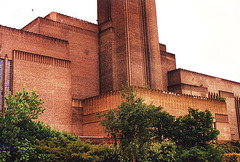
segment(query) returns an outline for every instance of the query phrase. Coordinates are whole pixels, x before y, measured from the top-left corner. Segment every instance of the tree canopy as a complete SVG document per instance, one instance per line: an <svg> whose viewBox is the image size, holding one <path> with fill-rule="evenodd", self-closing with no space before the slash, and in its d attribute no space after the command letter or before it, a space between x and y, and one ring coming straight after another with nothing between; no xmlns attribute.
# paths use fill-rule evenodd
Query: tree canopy
<svg viewBox="0 0 240 162"><path fill-rule="evenodd" d="M126 87L122 92L122 101L120 105L115 109L111 109L105 113L99 116L102 118L101 123L105 128L105 130L112 139L114 139L116 145L119 141L119 147L122 151L126 153L129 160L133 160L144 159L144 156L147 154L145 150L148 150L154 142L161 142L165 140L171 140L179 145L192 147L195 146L201 146L212 140L216 139L220 131L213 129L213 116L209 110L201 111L190 108L189 107L188 114L176 118L175 116L171 115L165 111L164 112L162 106L154 106L153 104L147 105L142 98L138 97L134 94L134 87Z"/></svg>
<svg viewBox="0 0 240 162"><path fill-rule="evenodd" d="M119 140L119 146L123 152L125 152L130 160L142 158L146 155L146 150L150 149L150 146L153 141L154 134L152 118L156 114L163 108L152 105L147 105L144 103L142 98L137 98L133 91L133 87L127 87L122 93L122 98L123 100L117 109L110 109L108 112L101 115L102 119L101 124L107 129L105 129L109 136L114 139L116 145Z"/></svg>

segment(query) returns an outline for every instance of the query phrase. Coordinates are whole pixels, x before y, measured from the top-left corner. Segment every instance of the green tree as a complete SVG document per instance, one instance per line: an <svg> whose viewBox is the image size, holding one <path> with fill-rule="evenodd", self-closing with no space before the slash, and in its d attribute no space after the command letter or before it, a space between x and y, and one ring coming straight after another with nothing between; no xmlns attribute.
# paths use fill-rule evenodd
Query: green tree
<svg viewBox="0 0 240 162"><path fill-rule="evenodd" d="M154 122L154 126L156 130L155 132L156 134L156 139L160 141L164 139L170 139L174 141L179 145L186 146L190 146L190 147L198 145L199 146L205 145L206 143L217 139L217 135L219 134L219 131L214 129L213 126L213 117L210 111L209 110L201 111L190 108L189 107L188 113L187 115L176 118L168 113L166 112L161 112L156 114L156 117Z"/></svg>
<svg viewBox="0 0 240 162"><path fill-rule="evenodd" d="M173 134L174 134L174 138L173 139L181 145L190 147L193 146L201 146L206 144L206 143L217 139L217 135L220 133L219 131L214 129L213 126L213 117L210 111L209 110L201 111L190 108L188 111L190 112L187 115L178 117L175 122L178 128Z"/></svg>
<svg viewBox="0 0 240 162"><path fill-rule="evenodd" d="M177 146L174 141L168 140L163 140L162 142L156 143L152 146L150 148L149 152L148 161L155 162L170 162L175 161L175 158Z"/></svg>
<svg viewBox="0 0 240 162"><path fill-rule="evenodd" d="M169 139L174 140L174 136L178 130L178 124L174 121L176 120L175 117L164 111L160 111L162 112L155 113L153 117L152 115L152 121L154 124L155 135L155 139L158 141L162 141L166 139Z"/></svg>
<svg viewBox="0 0 240 162"><path fill-rule="evenodd" d="M138 98L133 92L133 87L127 87L122 93L122 101L120 105L116 109L112 109L102 115L98 115L102 118L101 124L105 127L105 130L112 139L114 139L116 145L119 141L118 147L122 153L128 155L124 158L131 161L135 159L135 160L140 161L147 158L148 151L153 143L156 142L162 143L165 139L174 141L182 148L186 147L190 147L199 146L204 148L208 142L217 138L219 131L213 128L213 117L209 110L203 111L195 110L190 108L187 115L181 116L177 118L164 111L161 111L163 107L157 107L151 104L147 105L144 103L142 98Z"/></svg>
<svg viewBox="0 0 240 162"><path fill-rule="evenodd" d="M102 119L101 123L104 127L109 136L114 139L115 143L119 142L119 149L126 155L125 159L131 161L135 160L140 161L147 158L147 154L153 141L154 131L153 126L153 116L156 116L157 112L158 114L162 108L161 107L157 107L153 105L147 105L144 103L142 98L138 98L133 92L133 87L126 87L122 92L122 100L123 100L117 109L112 109L100 116Z"/></svg>
<svg viewBox="0 0 240 162"><path fill-rule="evenodd" d="M44 102L40 99L38 99L38 96L35 90L29 93L24 86L23 91L24 92L17 92L14 96L10 93L6 98L6 106L2 114L4 117L4 121L9 120L14 123L18 123L22 121L28 120L29 121L33 119L37 119L39 115L40 115L44 112L45 108L41 107Z"/></svg>
<svg viewBox="0 0 240 162"><path fill-rule="evenodd" d="M38 99L38 96L35 91L29 93L24 87L22 92L17 92L14 96L10 94L6 97L6 106L0 114L0 145L1 143L0 151L0 161L25 161L29 160L30 155L35 153L35 148L32 142L35 139L30 135L21 133L27 131L26 129L22 129L27 127L27 125L31 124L33 119L37 119L39 115L43 113L45 109L41 107L43 103L41 99Z"/></svg>
<svg viewBox="0 0 240 162"><path fill-rule="evenodd" d="M178 148L177 153L175 156L176 160L176 161L183 162L218 162L222 162L223 160L223 152L220 147L218 147L212 144L209 144L204 146L200 146L184 147Z"/></svg>

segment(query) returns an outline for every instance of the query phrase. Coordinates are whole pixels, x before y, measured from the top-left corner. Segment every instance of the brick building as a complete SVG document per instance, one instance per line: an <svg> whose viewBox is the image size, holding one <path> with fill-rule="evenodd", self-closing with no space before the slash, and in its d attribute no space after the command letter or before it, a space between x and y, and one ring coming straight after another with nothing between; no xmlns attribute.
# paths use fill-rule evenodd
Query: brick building
<svg viewBox="0 0 240 162"><path fill-rule="evenodd" d="M121 101L119 91L127 83L138 87L150 87L150 90L138 88L136 92L139 96L143 97L147 103L152 103L163 106L165 110L177 116L186 114L189 107L202 110L209 109L215 117L215 126L221 133L217 139L222 140L239 139L239 129L240 83L181 69L176 69L175 55L167 52L165 45L159 44L156 14L155 0L98 0L98 24L94 24L64 15L54 12L44 17L38 17L20 30L7 27L0 25L0 84L2 92L0 96L1 110L4 105L3 99L9 91L15 92L21 90L24 85L29 89L36 89L40 96L45 102L46 112L39 118L54 128L83 136L103 137L107 135L99 124L99 120L95 116L95 112L102 112L117 107ZM226 97L226 102L215 100L220 96Z"/></svg>

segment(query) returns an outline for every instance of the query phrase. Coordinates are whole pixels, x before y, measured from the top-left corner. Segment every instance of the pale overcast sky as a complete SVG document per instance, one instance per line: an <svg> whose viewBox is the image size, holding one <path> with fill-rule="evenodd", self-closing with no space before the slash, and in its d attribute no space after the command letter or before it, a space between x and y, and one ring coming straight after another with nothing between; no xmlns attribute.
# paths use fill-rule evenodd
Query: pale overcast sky
<svg viewBox="0 0 240 162"><path fill-rule="evenodd" d="M158 25L159 31L159 42L167 45L168 52L176 54L177 64L177 68L181 68L227 79L240 82L240 27L240 0L156 0L157 6ZM97 15L97 0L70 0L66 1L60 0L43 0L39 1L33 0L0 0L0 24L2 25L20 29L31 21L39 16L43 17L52 11L54 11L91 22L96 23Z"/></svg>

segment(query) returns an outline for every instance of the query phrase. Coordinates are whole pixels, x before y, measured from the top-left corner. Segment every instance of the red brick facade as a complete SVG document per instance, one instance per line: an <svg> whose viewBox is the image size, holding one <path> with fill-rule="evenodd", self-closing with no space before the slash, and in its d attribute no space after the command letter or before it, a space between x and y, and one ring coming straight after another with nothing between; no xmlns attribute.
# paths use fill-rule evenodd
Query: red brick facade
<svg viewBox="0 0 240 162"><path fill-rule="evenodd" d="M131 1L121 0L104 0L102 1L98 1L98 15L100 54L100 66L101 88L101 92L105 92L118 90L122 88L122 86L127 84L139 86L148 86L154 89L162 89L162 78L161 61L158 37L157 23L156 18L155 0L135 0Z"/></svg>
<svg viewBox="0 0 240 162"><path fill-rule="evenodd" d="M164 110L168 112L177 116L183 115L187 113L189 107L201 110L201 111L205 111L206 109L210 110L216 119L216 124L217 129L221 131L221 133L218 137L218 140L231 140L230 132L230 128L228 122L228 114L225 102L214 100L209 99L201 97L197 97L186 95L182 95L170 92L163 91L157 90L150 90L142 88L135 88L135 94L140 97L144 98L147 104L153 104L157 106L162 106ZM106 111L110 108L117 108L121 101L121 92L112 92L114 93L109 93L99 96L87 99L82 102L83 112L83 136L106 136L103 128L99 126L100 120L94 115L98 112L102 112ZM220 118L224 115L225 120Z"/></svg>
<svg viewBox="0 0 240 162"><path fill-rule="evenodd" d="M235 82L215 77L190 71L182 69L175 69L177 70L169 71L168 74L168 87L169 91L178 92L176 93L208 97L210 93L225 97L226 98L226 102L228 113L232 139L239 139L239 133L238 126L239 128L239 123L237 120L237 116L236 112L239 112L239 107L235 107L235 98L238 98L240 95L240 83Z"/></svg>
<svg viewBox="0 0 240 162"><path fill-rule="evenodd" d="M47 108L44 115L40 116L40 120L42 120L49 124L56 129L65 130L70 133L72 132L72 125L71 92L71 77L70 62L66 60L62 60L44 56L42 55L34 54L18 51L13 51L13 61L14 59L13 68L13 94L17 91L21 91L24 85L29 89L35 89L40 96L45 102L44 106Z"/></svg>
<svg viewBox="0 0 240 162"><path fill-rule="evenodd" d="M64 15L54 12L44 17L38 17L21 30L0 26L0 65L2 69L0 75L0 82L2 90L1 102L10 89L14 93L21 90L25 84L28 90L36 89L40 96L45 102L46 111L39 119L56 129L63 130L89 138L84 136L94 136L100 139L106 135L103 129L99 124L99 120L95 116L96 112L106 111L111 108L116 108L121 101L119 91L127 84L139 87L147 87L152 90L138 88L137 95L143 97L147 103L152 103L163 106L165 110L176 116L184 115L189 107L203 110L208 109L214 114L216 129L220 130L219 140L239 139L239 109L240 83L230 81L210 76L176 68L176 62L175 55L167 52L165 45L159 44L156 14L155 0L98 0L98 24L94 24ZM226 102L215 101L220 95L226 97Z"/></svg>

